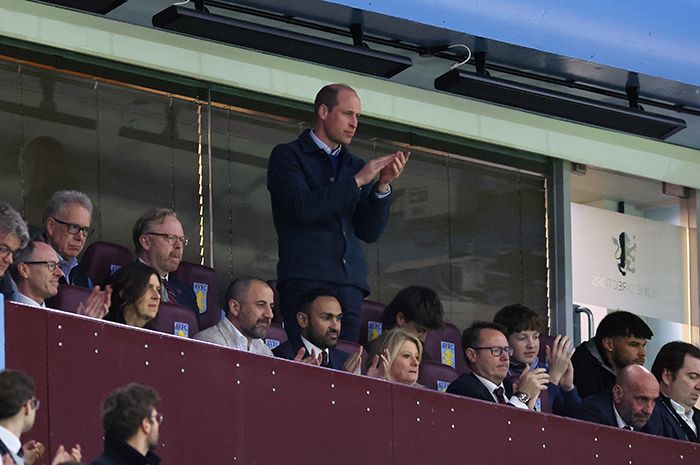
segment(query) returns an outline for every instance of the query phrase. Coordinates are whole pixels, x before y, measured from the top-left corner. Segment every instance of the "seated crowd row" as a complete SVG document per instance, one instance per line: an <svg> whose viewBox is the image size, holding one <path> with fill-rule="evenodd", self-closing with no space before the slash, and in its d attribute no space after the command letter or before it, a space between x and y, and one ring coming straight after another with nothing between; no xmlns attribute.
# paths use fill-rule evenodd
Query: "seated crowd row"
<svg viewBox="0 0 700 465"><path fill-rule="evenodd" d="M694 406L700 394L700 348L684 342L670 342L662 347L650 372L644 368L646 343L654 334L639 316L623 311L613 312L601 321L594 338L573 350L568 336L558 336L546 347L541 360L539 335L543 325L535 312L517 303L499 310L491 322L475 322L462 333L460 355L465 357L469 369L448 386L446 392L526 409L556 413L612 426L697 442L700 417ZM144 214L134 225L133 236L138 261L122 266L113 274L110 287L92 286L91 279L82 270L77 259L90 232L91 202L84 194L64 190L53 195L45 211L43 240L30 241L25 221L8 205L0 203L0 289L11 299L28 305L43 306L46 299L56 294L60 282L92 288L88 298L75 309L78 313L144 328L157 314L161 302L177 302L199 313L193 288L171 276L179 266L187 239L173 210L155 209ZM288 340L271 350L264 340L273 318L274 291L265 280L249 277L234 280L227 289L224 301L225 317L194 335L195 339L256 353L416 385L422 363L436 355L424 353L423 346L428 331L442 327L443 309L435 291L417 285L401 290L383 312L383 333L349 354L338 347L343 313L338 297L324 288L307 291L299 300L296 325Z"/></svg>

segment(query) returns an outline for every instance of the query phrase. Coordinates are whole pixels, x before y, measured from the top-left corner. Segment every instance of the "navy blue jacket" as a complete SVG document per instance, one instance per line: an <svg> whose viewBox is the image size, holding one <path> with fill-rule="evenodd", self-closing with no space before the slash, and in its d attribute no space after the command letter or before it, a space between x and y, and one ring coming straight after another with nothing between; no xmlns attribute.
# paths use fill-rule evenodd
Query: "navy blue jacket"
<svg viewBox="0 0 700 465"><path fill-rule="evenodd" d="M273 351L275 357L293 360L301 347L305 347L300 337L296 337L285 342L276 347ZM329 348L329 368L342 371L345 363L349 355L345 352L336 348ZM304 357L309 356L308 352L305 351Z"/></svg>
<svg viewBox="0 0 700 465"><path fill-rule="evenodd" d="M674 410L670 402L669 398L662 394L657 400L655 409L657 412L661 430L664 437L680 440L694 442L700 442L697 435ZM700 431L700 410L693 408L693 420L699 433Z"/></svg>
<svg viewBox="0 0 700 465"><path fill-rule="evenodd" d="M613 401L611 391L604 391L586 398L579 405L579 407L573 416L579 419L612 427L618 428L617 422L613 408ZM655 409L652 415L645 425L638 431L661 436L661 432L659 428L659 421L657 409Z"/></svg>
<svg viewBox="0 0 700 465"><path fill-rule="evenodd" d="M450 384L445 392L449 393L495 403L492 393L488 389L473 373L469 372L462 375ZM509 379L504 379L503 383L506 399L510 399L513 394L512 383Z"/></svg>
<svg viewBox="0 0 700 465"><path fill-rule="evenodd" d="M322 281L342 285L352 285L368 293L367 268L360 241L373 242L379 239L389 219L391 194L379 200L374 193L375 182L358 188L353 176L365 165L364 161L352 155L345 146L341 148L337 174L326 153L316 145L310 135L310 130L305 130L296 141L276 146L272 151L268 165L267 184L270 192L273 218L278 237L278 255L277 277L279 281L295 279Z"/></svg>

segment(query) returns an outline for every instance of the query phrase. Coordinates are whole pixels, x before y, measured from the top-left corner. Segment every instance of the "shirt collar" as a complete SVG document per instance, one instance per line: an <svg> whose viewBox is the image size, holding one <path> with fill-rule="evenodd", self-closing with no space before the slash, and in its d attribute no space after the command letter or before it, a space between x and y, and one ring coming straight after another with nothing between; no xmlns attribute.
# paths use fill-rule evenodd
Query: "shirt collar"
<svg viewBox="0 0 700 465"><path fill-rule="evenodd" d="M41 304L25 295L18 291L17 292L13 297L11 300L13 300L19 303L35 307L40 307L44 308L46 307L45 303Z"/></svg>
<svg viewBox="0 0 700 465"><path fill-rule="evenodd" d="M491 381L477 374L472 372L477 379L488 389L494 399L494 400L498 401L495 397L494 391L498 388L503 388L504 390L504 397L505 395L505 389L502 383L498 385L497 385Z"/></svg>
<svg viewBox="0 0 700 465"><path fill-rule="evenodd" d="M308 354L310 355L312 354L317 355L321 352L325 352L328 359L329 353L328 347L324 350L318 347L309 341L303 336L300 335L302 341L305 347Z"/></svg>
<svg viewBox="0 0 700 465"><path fill-rule="evenodd" d="M19 438L13 433L4 427L0 426L0 440L4 443L6 447L16 455L21 447L21 442Z"/></svg>
<svg viewBox="0 0 700 465"><path fill-rule="evenodd" d="M634 426L633 428L632 426L627 424L621 417L618 412L614 404L613 405L613 409L618 428L623 428L627 427L629 429L634 430Z"/></svg>
<svg viewBox="0 0 700 465"><path fill-rule="evenodd" d="M684 406L674 400L669 398L671 405L675 412L686 419L692 422L693 412L692 408L688 409Z"/></svg>
<svg viewBox="0 0 700 465"><path fill-rule="evenodd" d="M153 268L150 264L140 257L138 257L137 260L142 263ZM166 275L160 276L160 277L163 281L167 282L169 277L169 273L164 274Z"/></svg>
<svg viewBox="0 0 700 465"><path fill-rule="evenodd" d="M325 152L329 155L334 156L338 155L343 145L338 145L337 149L332 149L326 144L318 138L313 130L310 130L310 136L316 145Z"/></svg>

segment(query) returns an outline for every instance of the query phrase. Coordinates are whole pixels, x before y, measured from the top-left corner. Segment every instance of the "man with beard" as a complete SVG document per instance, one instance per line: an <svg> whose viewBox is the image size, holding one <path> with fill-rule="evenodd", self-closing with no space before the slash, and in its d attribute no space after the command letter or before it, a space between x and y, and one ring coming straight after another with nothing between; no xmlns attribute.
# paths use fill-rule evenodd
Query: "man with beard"
<svg viewBox="0 0 700 465"><path fill-rule="evenodd" d="M190 308L198 317L200 312L193 288L170 274L176 271L182 259L184 248L188 243L188 239L184 234L182 226L174 211L166 208L155 208L144 213L136 222L133 228L132 236L138 260L154 268L161 277L163 285L161 289L162 301L174 303Z"/></svg>
<svg viewBox="0 0 700 465"><path fill-rule="evenodd" d="M580 419L604 425L625 429L660 435L660 432L657 427L658 421L649 422L654 412L656 400L659 395L659 384L654 376L643 366L636 364L631 364L621 369L611 390L599 393L584 400L580 405L574 416Z"/></svg>
<svg viewBox="0 0 700 465"><path fill-rule="evenodd" d="M258 278L250 277L235 279L226 290L226 317L220 320L217 324L198 333L193 337L195 339L263 355L272 356L272 352L263 339L273 317L274 295L272 290L266 282Z"/></svg>
<svg viewBox="0 0 700 465"><path fill-rule="evenodd" d="M688 343L679 341L674 341L666 344L661 348L652 366L651 371L659 382L661 394L658 400L656 408L660 416L664 436L675 439L699 443L698 434L700 430L700 410L694 407L700 395L700 348Z"/></svg>
<svg viewBox="0 0 700 465"><path fill-rule="evenodd" d="M356 353L350 355L336 348L341 330L341 321L343 313L338 299L333 293L324 289L313 289L302 294L299 300L299 307L296 319L300 329L300 334L293 337L273 350L275 356L330 368L359 374L361 365L362 346Z"/></svg>
<svg viewBox="0 0 700 465"><path fill-rule="evenodd" d="M158 465L161 460L153 451L157 447L159 436L159 427L164 418L155 407L161 401L156 391L150 387L135 383L131 383L110 393L103 403L101 408L104 431L104 450L102 455L93 461L90 465Z"/></svg>
<svg viewBox="0 0 700 465"><path fill-rule="evenodd" d="M624 367L633 364L643 365L645 361L647 340L653 338L653 332L645 322L638 316L626 311L614 311L601 320L596 331L595 337L577 347L571 359L574 369L574 384L581 398L585 398L598 393L610 391L615 383L615 378Z"/></svg>

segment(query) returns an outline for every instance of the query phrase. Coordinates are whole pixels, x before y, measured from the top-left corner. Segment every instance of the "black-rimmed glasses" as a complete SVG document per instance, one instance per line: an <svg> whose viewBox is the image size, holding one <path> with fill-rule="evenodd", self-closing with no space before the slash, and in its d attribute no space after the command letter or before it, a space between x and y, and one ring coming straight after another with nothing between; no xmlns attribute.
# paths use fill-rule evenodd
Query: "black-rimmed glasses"
<svg viewBox="0 0 700 465"><path fill-rule="evenodd" d="M24 264L31 265L45 265L51 273L52 272L56 270L56 269L60 264L60 262L54 261L26 261L28 262L23 262Z"/></svg>
<svg viewBox="0 0 700 465"><path fill-rule="evenodd" d="M8 247L4 245L0 245L0 259L3 259L11 255L13 256L13 259L16 255L20 250L20 249L13 250Z"/></svg>
<svg viewBox="0 0 700 465"><path fill-rule="evenodd" d="M490 350L491 354L496 357L500 357L503 352L507 353L509 357L513 355L514 351L513 347L507 346L503 347L497 346L493 346L491 347L474 347L471 349L478 350Z"/></svg>
<svg viewBox="0 0 700 465"><path fill-rule="evenodd" d="M178 241L182 243L183 247L188 245L189 241L189 238L185 236L179 236L172 234L161 233L153 232L147 232L143 235L153 235L165 238L170 245L175 246Z"/></svg>
<svg viewBox="0 0 700 465"><path fill-rule="evenodd" d="M94 231L94 228L90 227L82 227L77 224L65 222L54 217L51 217L54 221L67 227L67 232L73 235L77 234L81 232L87 237L91 235Z"/></svg>
<svg viewBox="0 0 700 465"><path fill-rule="evenodd" d="M152 420L157 422L159 425L163 423L164 417L162 413L157 413L151 417Z"/></svg>

